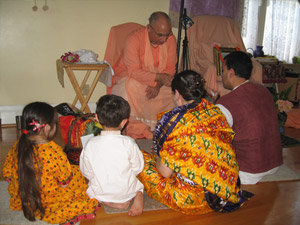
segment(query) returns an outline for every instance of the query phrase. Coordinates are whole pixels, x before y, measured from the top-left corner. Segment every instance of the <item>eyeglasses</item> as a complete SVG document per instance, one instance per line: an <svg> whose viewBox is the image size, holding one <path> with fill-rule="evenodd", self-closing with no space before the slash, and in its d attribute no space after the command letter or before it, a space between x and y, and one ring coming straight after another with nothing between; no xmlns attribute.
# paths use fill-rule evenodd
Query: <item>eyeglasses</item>
<svg viewBox="0 0 300 225"><path fill-rule="evenodd" d="M156 35L156 36L160 38L163 37L168 38L172 33L172 31L171 31L167 34L157 33L153 27L149 24L149 25L152 29Z"/></svg>

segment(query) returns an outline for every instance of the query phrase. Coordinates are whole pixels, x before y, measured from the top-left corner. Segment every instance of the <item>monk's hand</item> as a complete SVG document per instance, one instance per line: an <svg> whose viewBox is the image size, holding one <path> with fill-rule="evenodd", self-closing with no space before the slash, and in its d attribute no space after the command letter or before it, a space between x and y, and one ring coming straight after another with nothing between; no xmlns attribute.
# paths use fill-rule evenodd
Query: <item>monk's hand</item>
<svg viewBox="0 0 300 225"><path fill-rule="evenodd" d="M146 91L146 97L149 99L154 99L159 93L160 89L162 85L161 83L157 82L156 86L155 87L147 86L145 93Z"/></svg>
<svg viewBox="0 0 300 225"><path fill-rule="evenodd" d="M172 79L173 81L173 76L170 75L165 73L157 73L156 76L155 81L159 82L166 86L170 87L171 85Z"/></svg>

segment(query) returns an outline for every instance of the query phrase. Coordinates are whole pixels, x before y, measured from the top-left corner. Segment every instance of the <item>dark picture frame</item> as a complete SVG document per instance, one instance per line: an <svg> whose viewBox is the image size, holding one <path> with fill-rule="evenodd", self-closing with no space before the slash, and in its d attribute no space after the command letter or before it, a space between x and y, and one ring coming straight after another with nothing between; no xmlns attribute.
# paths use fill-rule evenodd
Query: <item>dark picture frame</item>
<svg viewBox="0 0 300 225"><path fill-rule="evenodd" d="M217 76L222 76L222 68L223 58L230 53L234 51L237 51L237 48L227 47L214 47L213 50L214 63L216 67L217 71Z"/></svg>

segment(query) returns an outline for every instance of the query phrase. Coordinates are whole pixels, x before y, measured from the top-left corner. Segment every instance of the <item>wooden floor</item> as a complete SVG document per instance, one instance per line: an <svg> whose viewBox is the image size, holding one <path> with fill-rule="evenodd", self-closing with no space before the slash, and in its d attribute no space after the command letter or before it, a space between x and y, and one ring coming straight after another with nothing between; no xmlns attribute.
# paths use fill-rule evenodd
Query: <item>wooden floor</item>
<svg viewBox="0 0 300 225"><path fill-rule="evenodd" d="M161 210L144 212L140 217L131 217L126 214L106 214L103 208L100 208L95 219L81 221L80 225L113 225L122 224L126 225L141 224L149 225L154 224L172 225L177 224L190 225L194 224L207 225L269 225L300 225L300 180L295 181L275 182L267 182L254 185L243 186L243 189L252 192L254 195L249 202L246 202L242 208L235 212L226 214L213 212L205 215L187 216L172 210ZM3 180L2 173L2 169L6 154L9 149L21 133L14 127L0 129L0 169L1 167L0 179ZM289 167L300 174L300 146L289 148L283 149L284 163ZM285 134L300 140L300 129L286 128ZM55 140L63 146L63 142L59 136Z"/></svg>

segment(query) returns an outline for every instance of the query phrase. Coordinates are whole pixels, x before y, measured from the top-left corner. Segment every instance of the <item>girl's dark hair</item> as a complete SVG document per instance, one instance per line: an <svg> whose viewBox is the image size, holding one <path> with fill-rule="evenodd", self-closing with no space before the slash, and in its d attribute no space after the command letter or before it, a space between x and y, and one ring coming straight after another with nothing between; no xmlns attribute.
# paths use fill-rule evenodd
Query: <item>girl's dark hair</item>
<svg viewBox="0 0 300 225"><path fill-rule="evenodd" d="M130 115L130 107L127 101L121 97L120 96L112 95L104 95L98 100L97 104L96 113L98 117L99 121L101 125L113 128L115 128L119 126L123 119L128 119Z"/></svg>
<svg viewBox="0 0 300 225"><path fill-rule="evenodd" d="M42 219L45 213L45 210L42 204L41 197L40 178L42 166L39 161L37 156L34 152L35 143L29 140L28 136L36 135L39 133L39 129L35 129L36 125L28 125L33 122L33 120L37 122L42 125L44 124L48 124L52 127L55 122L55 112L54 108L50 105L46 103L40 102L34 102L25 106L23 110L22 117L22 121L25 132L21 136L17 147L18 155L18 170L19 188L21 197L23 213L26 218L31 221L35 221L35 213L39 213Z"/></svg>
<svg viewBox="0 0 300 225"><path fill-rule="evenodd" d="M196 72L192 70L185 70L175 75L171 85L171 87L174 94L176 89L182 96L186 101L195 100L200 100L205 97L206 97L205 82L201 75Z"/></svg>

